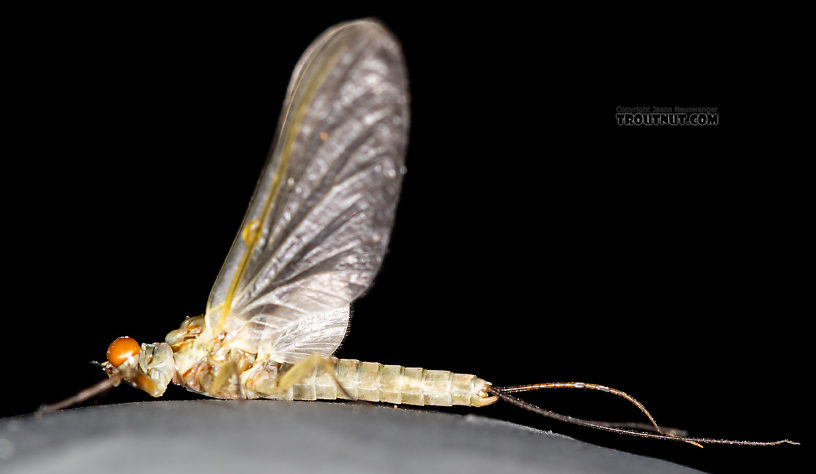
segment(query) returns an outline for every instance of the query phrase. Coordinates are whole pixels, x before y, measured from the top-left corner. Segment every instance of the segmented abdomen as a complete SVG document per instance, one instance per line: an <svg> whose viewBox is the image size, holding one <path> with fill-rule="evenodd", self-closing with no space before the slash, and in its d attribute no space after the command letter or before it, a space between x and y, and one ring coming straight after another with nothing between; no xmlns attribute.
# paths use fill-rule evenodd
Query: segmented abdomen
<svg viewBox="0 0 816 474"><path fill-rule="evenodd" d="M369 362L362 362L358 360L332 358L330 361L337 379L343 387L354 399L396 404L450 406L455 405L474 406L478 407L490 404L496 401L496 397L490 395L485 391L489 383L471 374L459 374L441 370L430 370ZM347 399L331 375L319 367L286 392L268 398L295 400L338 399ZM292 365L284 364L281 368L282 374Z"/></svg>

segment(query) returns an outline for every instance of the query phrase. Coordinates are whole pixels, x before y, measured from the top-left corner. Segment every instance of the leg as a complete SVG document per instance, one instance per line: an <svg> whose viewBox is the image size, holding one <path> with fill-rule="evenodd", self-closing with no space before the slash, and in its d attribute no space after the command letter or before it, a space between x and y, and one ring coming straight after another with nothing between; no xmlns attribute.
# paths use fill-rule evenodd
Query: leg
<svg viewBox="0 0 816 474"><path fill-rule="evenodd" d="M122 375L118 372L114 372L110 377L97 383L62 401L53 404L43 405L39 408L38 413L56 411L75 405L98 395L117 386L122 381Z"/></svg>
<svg viewBox="0 0 816 474"><path fill-rule="evenodd" d="M291 387L299 381L305 378L317 368L320 367L333 378L335 382L346 398L351 400L355 400L342 385L336 377L334 367L328 360L318 353L315 353L294 365L288 370L278 379L276 389L277 393L285 392Z"/></svg>
<svg viewBox="0 0 816 474"><path fill-rule="evenodd" d="M234 376L238 376L239 381L238 385L240 390L241 398L246 398L244 391L243 384L240 383L240 375L241 371L236 361L234 360L229 360L218 372L209 389L213 394L218 394L221 390L229 381Z"/></svg>

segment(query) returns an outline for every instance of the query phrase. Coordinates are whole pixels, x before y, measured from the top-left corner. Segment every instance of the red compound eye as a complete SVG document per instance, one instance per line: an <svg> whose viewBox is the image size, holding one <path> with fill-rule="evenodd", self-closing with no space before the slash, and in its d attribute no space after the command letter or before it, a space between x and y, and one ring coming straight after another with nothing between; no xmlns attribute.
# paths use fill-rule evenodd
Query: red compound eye
<svg viewBox="0 0 816 474"><path fill-rule="evenodd" d="M140 350L140 345L135 339L128 337L119 337L111 343L107 350L107 359L114 367L118 367L130 358L135 356L137 358Z"/></svg>

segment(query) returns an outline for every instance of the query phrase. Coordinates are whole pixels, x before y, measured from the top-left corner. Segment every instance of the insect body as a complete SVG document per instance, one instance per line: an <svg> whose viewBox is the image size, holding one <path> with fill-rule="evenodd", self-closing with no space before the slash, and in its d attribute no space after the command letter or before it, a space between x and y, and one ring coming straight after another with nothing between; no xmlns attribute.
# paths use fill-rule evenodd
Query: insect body
<svg viewBox="0 0 816 474"><path fill-rule="evenodd" d="M264 398L293 400L350 399L397 404L448 406L454 405L483 406L495 402L498 398L487 393L487 382L473 375L388 365L351 359L323 358L317 353L295 364L282 363L239 350L215 347L214 352L209 342L199 341L197 337L203 325L203 317L187 318L180 329L167 334L168 343L143 344L139 353L128 365L120 365L114 369L125 374L125 380L155 396L160 396L171 380L195 392L223 399L245 398L250 399ZM123 340L135 345L131 338L119 338L113 344L121 344ZM109 360L105 365L112 371L114 363Z"/></svg>
<svg viewBox="0 0 816 474"><path fill-rule="evenodd" d="M409 119L406 71L398 42L378 22L363 20L341 24L326 31L308 48L293 71L273 147L240 230L210 294L205 315L187 319L162 342L140 345L130 338L118 338L108 349L108 361L101 364L110 378L49 409L72 405L124 381L156 397L161 396L171 382L205 395L225 399L273 399L306 400L343 398L397 404L482 407L501 400L552 418L618 433L679 441L697 445L702 442L756 445L781 444L788 440L773 442L734 441L687 437L681 432L660 427L640 402L620 391L605 386L576 382L550 383L498 388L473 375L332 358L347 331L351 303L372 284L387 247L401 185ZM650 422L619 424L588 421L553 413L517 399L510 393L547 388L590 389L614 394L632 402Z"/></svg>
<svg viewBox="0 0 816 474"><path fill-rule="evenodd" d="M130 338L119 339L110 346L106 371L155 396L161 396L171 381L203 395L226 399L257 398L312 400L344 398L393 403L482 406L498 400L487 392L488 383L472 375L331 358L345 335L350 313L348 305L370 286L386 251L401 183L409 120L406 71L399 44L380 24L366 20L338 25L324 33L309 47L294 70L280 120L277 136L244 222L211 293L205 316L190 318L166 336L166 342L139 346Z"/></svg>

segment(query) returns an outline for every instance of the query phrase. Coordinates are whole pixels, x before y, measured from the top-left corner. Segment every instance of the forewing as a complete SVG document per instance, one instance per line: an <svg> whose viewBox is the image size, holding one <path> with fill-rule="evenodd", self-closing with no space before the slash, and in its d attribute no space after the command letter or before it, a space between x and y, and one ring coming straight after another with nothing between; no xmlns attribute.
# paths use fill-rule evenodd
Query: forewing
<svg viewBox="0 0 816 474"><path fill-rule="evenodd" d="M295 68L285 100L276 139L245 219L210 295L206 316L208 329L217 334L226 331L234 346L250 352L265 351L281 362L295 362L312 353L331 355L344 337L349 317L349 305L370 286L383 258L387 246L401 184L408 126L407 81L402 53L396 40L379 23L364 20L339 25L323 33L307 50Z"/></svg>

